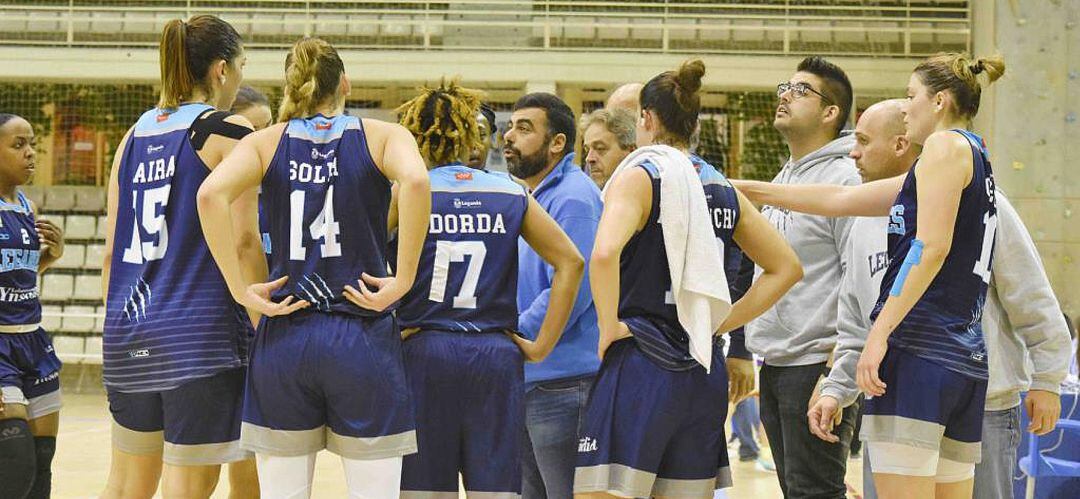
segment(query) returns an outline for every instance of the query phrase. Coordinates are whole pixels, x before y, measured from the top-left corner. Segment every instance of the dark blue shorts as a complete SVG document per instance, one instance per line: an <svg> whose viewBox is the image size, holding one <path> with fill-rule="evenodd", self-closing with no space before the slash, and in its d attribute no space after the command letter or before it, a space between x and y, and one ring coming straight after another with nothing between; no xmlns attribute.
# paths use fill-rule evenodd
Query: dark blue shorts
<svg viewBox="0 0 1080 499"><path fill-rule="evenodd" d="M714 350L711 374L700 367L685 371L670 371L660 367L639 350L633 338L615 342L607 351L588 401L585 423L580 434L574 493L605 492L629 497L676 496L711 496L714 490L731 485L724 427L728 402L728 379L721 349Z"/></svg>
<svg viewBox="0 0 1080 499"><path fill-rule="evenodd" d="M416 406L419 453L404 458L402 481L402 497L458 497L458 472L460 472L467 492L493 498L519 496L521 491L521 439L525 422L523 357L515 343L502 333L481 333L477 334L421 331L405 340L405 356L409 382Z"/></svg>
<svg viewBox="0 0 1080 499"><path fill-rule="evenodd" d="M194 379L168 391L129 393L107 390L110 411L114 419L113 432L113 447L126 453L138 455L162 455L164 462L176 465L214 465L247 459L252 456L239 448L241 405L245 372L245 368L235 368L220 372L210 377Z"/></svg>
<svg viewBox="0 0 1080 499"><path fill-rule="evenodd" d="M891 442L939 451L942 458L965 463L977 463L981 455L981 441L987 381L973 378L963 375L890 344L879 370L879 377L887 385L884 396L865 398L860 438L867 441Z"/></svg>
<svg viewBox="0 0 1080 499"><path fill-rule="evenodd" d="M59 373L62 365L55 353L51 340L42 328L33 332L23 333L0 333L0 400L4 403L22 404L27 406L28 418L33 419L57 412L60 408L60 386Z"/></svg>
<svg viewBox="0 0 1080 499"><path fill-rule="evenodd" d="M341 314L303 311L289 316L267 318L261 321L250 352L249 372L243 412L242 447L257 453L281 456L307 455L325 449L350 459L379 459L405 455L417 451L413 409L404 371L400 333L393 315L369 318Z"/></svg>

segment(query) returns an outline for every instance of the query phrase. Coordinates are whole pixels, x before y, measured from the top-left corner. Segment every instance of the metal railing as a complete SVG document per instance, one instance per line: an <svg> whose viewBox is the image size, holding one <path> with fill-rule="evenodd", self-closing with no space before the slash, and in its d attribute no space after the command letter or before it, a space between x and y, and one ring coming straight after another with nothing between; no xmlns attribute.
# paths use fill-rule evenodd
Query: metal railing
<svg viewBox="0 0 1080 499"><path fill-rule="evenodd" d="M218 15L234 25L250 47L281 48L303 35L318 35L343 48L363 49L468 50L541 50L786 54L816 53L894 57L914 57L945 50L968 50L971 36L970 2L941 0L856 0L718 1L488 0L374 2L366 0L340 1L292 1L284 0L180 1L68 0L0 1L0 44L66 47L153 47L166 21L201 13Z"/></svg>

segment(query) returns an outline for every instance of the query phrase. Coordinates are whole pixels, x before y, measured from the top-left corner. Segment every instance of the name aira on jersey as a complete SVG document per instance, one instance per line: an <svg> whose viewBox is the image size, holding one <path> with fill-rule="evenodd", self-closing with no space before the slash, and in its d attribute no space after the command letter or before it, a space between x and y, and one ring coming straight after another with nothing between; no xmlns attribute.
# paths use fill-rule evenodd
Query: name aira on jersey
<svg viewBox="0 0 1080 499"><path fill-rule="evenodd" d="M140 162L131 183L148 183L171 178L175 172L175 156L171 155L167 158L152 159L146 162ZM151 146L148 151L153 147Z"/></svg>

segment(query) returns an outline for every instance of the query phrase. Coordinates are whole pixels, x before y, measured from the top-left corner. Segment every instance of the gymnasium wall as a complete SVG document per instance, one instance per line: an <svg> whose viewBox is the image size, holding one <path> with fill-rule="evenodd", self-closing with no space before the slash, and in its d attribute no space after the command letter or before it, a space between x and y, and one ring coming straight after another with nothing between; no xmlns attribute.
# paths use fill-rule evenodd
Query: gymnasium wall
<svg viewBox="0 0 1080 499"><path fill-rule="evenodd" d="M998 184L1017 208L1038 246L1049 276L1062 305L1071 317L1080 317L1080 166L1076 159L1080 152L1080 1L1046 1L988 0L975 3L973 23L975 27L974 47L976 54L1002 53L1007 63L1006 76L984 93L982 107L976 128L986 135Z"/></svg>

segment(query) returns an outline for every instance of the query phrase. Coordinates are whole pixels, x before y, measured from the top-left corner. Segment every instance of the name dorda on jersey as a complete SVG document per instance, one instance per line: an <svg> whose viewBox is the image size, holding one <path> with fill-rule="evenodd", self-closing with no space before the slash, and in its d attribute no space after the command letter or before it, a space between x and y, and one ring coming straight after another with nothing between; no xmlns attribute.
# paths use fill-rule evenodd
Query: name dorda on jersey
<svg viewBox="0 0 1080 499"><path fill-rule="evenodd" d="M429 234L507 234L502 214L472 213L449 214L431 213L429 221Z"/></svg>

